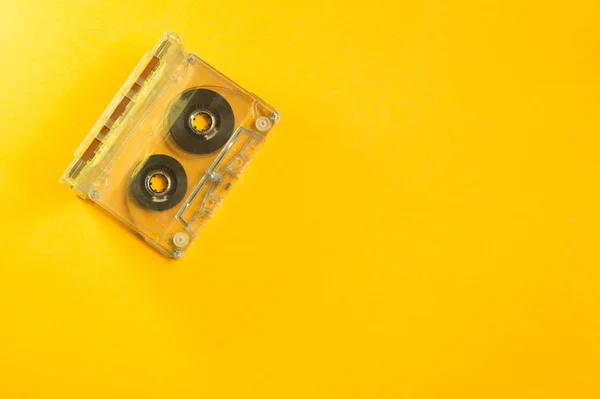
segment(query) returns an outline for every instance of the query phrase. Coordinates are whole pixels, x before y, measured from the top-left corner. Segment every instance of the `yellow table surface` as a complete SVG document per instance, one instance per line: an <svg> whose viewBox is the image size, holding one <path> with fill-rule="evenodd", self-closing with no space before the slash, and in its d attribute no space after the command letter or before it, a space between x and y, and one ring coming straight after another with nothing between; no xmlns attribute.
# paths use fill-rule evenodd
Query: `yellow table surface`
<svg viewBox="0 0 600 399"><path fill-rule="evenodd" d="M41 398L303 398L600 398L600 117L600 2L594 1L445 1L331 2L239 1L7 0L0 5L0 205L2 212L0 275L0 399ZM78 145L144 53L152 47L166 28L180 33L185 45L231 78L277 107L283 119L185 258L177 263L162 257L101 210L78 198L57 182Z"/></svg>

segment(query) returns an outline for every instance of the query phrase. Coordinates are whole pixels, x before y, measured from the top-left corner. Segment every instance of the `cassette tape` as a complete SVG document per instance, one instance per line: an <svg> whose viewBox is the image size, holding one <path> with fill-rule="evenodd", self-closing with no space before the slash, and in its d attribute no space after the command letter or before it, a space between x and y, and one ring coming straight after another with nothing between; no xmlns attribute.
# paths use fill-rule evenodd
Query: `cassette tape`
<svg viewBox="0 0 600 399"><path fill-rule="evenodd" d="M138 233L150 244L169 257L180 259L231 189L279 119L279 115L274 108L253 94L245 90L193 54L186 54L177 35L167 31L153 50L146 54L76 151L74 159L61 178L61 182L83 198L91 200Z"/></svg>

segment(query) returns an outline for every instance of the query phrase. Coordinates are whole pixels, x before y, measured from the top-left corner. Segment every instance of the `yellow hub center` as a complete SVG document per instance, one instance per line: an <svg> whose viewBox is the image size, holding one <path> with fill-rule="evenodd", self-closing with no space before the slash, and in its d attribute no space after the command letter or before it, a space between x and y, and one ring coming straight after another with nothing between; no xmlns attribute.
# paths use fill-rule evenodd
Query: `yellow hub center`
<svg viewBox="0 0 600 399"><path fill-rule="evenodd" d="M152 176L151 175L149 182L150 188L154 193L159 194L160 194L166 191L168 187L169 182L166 176L162 174L156 174Z"/></svg>
<svg viewBox="0 0 600 399"><path fill-rule="evenodd" d="M199 112L193 117L192 121L192 125L194 129L201 133L208 131L212 126L212 119L210 115L208 113L204 112Z"/></svg>

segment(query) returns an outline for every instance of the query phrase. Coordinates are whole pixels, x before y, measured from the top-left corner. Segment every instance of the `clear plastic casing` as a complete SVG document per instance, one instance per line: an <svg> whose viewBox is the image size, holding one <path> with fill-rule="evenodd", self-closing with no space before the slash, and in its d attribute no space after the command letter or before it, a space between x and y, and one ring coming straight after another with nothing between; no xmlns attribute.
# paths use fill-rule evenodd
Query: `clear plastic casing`
<svg viewBox="0 0 600 399"><path fill-rule="evenodd" d="M74 159L61 178L61 182L84 198L90 199L137 232L147 241L167 256L180 258L204 225L210 218L279 119L279 115L275 109L253 94L243 89L193 54L186 54L177 35L167 31L154 49L145 55L75 153ZM173 121L195 105L186 103L195 99L181 95L190 90L210 91L217 94L228 103L228 116L209 114L208 125L226 119L234 122L223 145L211 152L195 153L181 147L171 133ZM178 184L182 199L167 209L152 209L140 202L131 191L137 181L144 181L145 162L155 154L167 155L176 160L184 169L187 181L185 189L182 181L172 182L172 175L164 183L168 186ZM151 200L159 205L162 199L158 190L149 192ZM147 176L145 188L154 189L151 182ZM208 142L213 138L207 135L200 138Z"/></svg>

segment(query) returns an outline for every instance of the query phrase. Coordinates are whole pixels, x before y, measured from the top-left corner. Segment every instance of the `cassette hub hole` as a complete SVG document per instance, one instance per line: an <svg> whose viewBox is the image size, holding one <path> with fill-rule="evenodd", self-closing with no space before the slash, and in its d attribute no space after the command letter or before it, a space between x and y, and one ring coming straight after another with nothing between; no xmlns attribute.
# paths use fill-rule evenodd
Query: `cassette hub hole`
<svg viewBox="0 0 600 399"><path fill-rule="evenodd" d="M210 111L201 109L193 112L190 116L190 124L195 133L202 135L207 135L212 132L214 128L216 120L214 115Z"/></svg>
<svg viewBox="0 0 600 399"><path fill-rule="evenodd" d="M171 180L169 176L162 172L155 171L149 174L146 179L146 188L152 195L157 196L161 196L166 194L169 190L171 186Z"/></svg>

